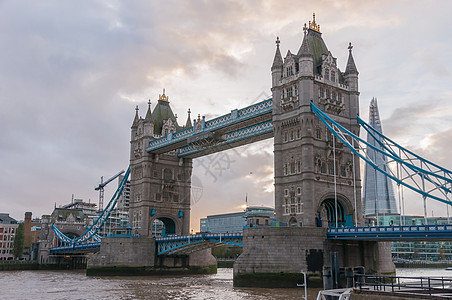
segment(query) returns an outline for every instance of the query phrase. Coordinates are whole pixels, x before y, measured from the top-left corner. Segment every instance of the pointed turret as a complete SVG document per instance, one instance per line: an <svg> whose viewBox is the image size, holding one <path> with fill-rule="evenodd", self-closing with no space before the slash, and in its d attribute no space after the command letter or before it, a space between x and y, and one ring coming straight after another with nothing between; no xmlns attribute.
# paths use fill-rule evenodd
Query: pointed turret
<svg viewBox="0 0 452 300"><path fill-rule="evenodd" d="M276 42L277 47L274 58L271 70L273 71L275 69L281 69L283 65L282 55L281 54L279 46L280 42L279 37L277 37Z"/></svg>
<svg viewBox="0 0 452 300"><path fill-rule="evenodd" d="M308 44L307 32L307 28L305 23L303 28L304 32L304 36L302 44L297 54L299 56L304 57L309 56L307 57L312 57L313 55L313 53L311 49Z"/></svg>
<svg viewBox="0 0 452 300"><path fill-rule="evenodd" d="M148 108L145 119L145 122L149 122L152 123L153 121L151 107L151 101L149 98L148 104Z"/></svg>
<svg viewBox="0 0 452 300"><path fill-rule="evenodd" d="M134 120L132 126L132 128L134 128L138 127L139 117L138 113L139 109L137 104L136 108L136 112Z"/></svg>
<svg viewBox="0 0 452 300"><path fill-rule="evenodd" d="M357 69L353 58L352 51L353 46L349 42L349 48L348 46L349 51L349 55L347 64L346 69L344 74L346 75L350 74L354 74L358 75L359 73Z"/></svg>
<svg viewBox="0 0 452 300"><path fill-rule="evenodd" d="M359 72L357 70L352 54L352 49L353 47L350 42L348 47L349 53L349 55L347 64L346 69L344 73L344 77L347 85L349 85L350 89L350 91L358 92L358 76ZM358 108L356 111L358 112Z"/></svg>
<svg viewBox="0 0 452 300"><path fill-rule="evenodd" d="M279 47L280 42L279 37L277 37L276 42L277 47L273 63L271 68L272 74L272 86L277 86L280 79L281 79L282 75L283 66L283 62L281 54Z"/></svg>
<svg viewBox="0 0 452 300"><path fill-rule="evenodd" d="M314 71L314 54L311 48L308 43L307 28L306 24L305 23L303 28L304 34L304 36L302 44L297 54L299 58L300 71L303 76L312 76Z"/></svg>
<svg viewBox="0 0 452 300"><path fill-rule="evenodd" d="M186 122L185 127L186 128L192 127L192 123L190 117L190 113L191 115L190 107L187 112L188 113L188 117Z"/></svg>
<svg viewBox="0 0 452 300"><path fill-rule="evenodd" d="M154 135L154 127L152 114L151 107L151 100L149 100L148 103L148 109L143 123L144 127L144 132L145 136L149 136L150 137Z"/></svg>

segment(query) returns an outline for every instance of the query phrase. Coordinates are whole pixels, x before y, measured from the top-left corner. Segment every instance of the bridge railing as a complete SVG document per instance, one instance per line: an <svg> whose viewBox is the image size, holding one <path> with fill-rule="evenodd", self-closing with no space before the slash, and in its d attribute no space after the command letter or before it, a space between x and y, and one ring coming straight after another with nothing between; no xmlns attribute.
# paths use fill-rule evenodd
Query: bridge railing
<svg viewBox="0 0 452 300"><path fill-rule="evenodd" d="M333 228L329 228L328 233L364 233L387 232L410 232L433 231L452 231L452 224L446 224L444 225L419 225L397 226L386 226L364 227L355 227Z"/></svg>
<svg viewBox="0 0 452 300"><path fill-rule="evenodd" d="M69 246L65 246L55 247L50 249L50 253L68 252L83 251L83 250L96 249L100 248L100 242L96 242L96 243L74 244L73 244Z"/></svg>
<svg viewBox="0 0 452 300"><path fill-rule="evenodd" d="M176 241L185 240L189 240L189 239L193 240L217 238L239 238L243 237L243 233L239 232L235 232L237 233L206 233L189 235L177 236L175 236L177 235L158 238L157 237L156 242Z"/></svg>
<svg viewBox="0 0 452 300"><path fill-rule="evenodd" d="M417 294L426 297L427 295L431 296L437 294L450 294L452 291L452 277L417 277L376 275L369 275L359 274L356 276L355 287L365 290L384 291L395 293L400 292L400 293L407 292L413 295Z"/></svg>

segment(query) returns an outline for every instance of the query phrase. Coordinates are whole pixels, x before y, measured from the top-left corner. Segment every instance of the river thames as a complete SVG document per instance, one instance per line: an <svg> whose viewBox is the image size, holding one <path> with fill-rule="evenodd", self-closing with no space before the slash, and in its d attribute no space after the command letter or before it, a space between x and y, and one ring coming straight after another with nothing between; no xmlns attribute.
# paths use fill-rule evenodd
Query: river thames
<svg viewBox="0 0 452 300"><path fill-rule="evenodd" d="M6 271L0 272L0 284L1 288L0 299L120 299L240 299L301 299L304 292L302 288L286 289L244 288L233 288L232 283L232 269L218 269L218 273L214 275L181 276L171 277L86 277L84 271ZM397 269L397 276L452 276L452 271L446 271L442 269ZM309 289L308 299L316 299L319 289Z"/></svg>

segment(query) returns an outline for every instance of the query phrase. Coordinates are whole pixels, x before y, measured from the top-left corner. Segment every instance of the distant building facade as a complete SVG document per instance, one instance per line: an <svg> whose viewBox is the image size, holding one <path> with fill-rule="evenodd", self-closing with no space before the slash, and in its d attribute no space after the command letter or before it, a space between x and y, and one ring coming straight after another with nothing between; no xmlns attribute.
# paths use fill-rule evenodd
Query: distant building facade
<svg viewBox="0 0 452 300"><path fill-rule="evenodd" d="M127 211L129 210L130 196L130 181L128 180L125 185L123 191L118 200L117 207L118 210L123 211ZM118 186L120 185L122 181L124 176L122 175L120 175L118 179Z"/></svg>
<svg viewBox="0 0 452 300"><path fill-rule="evenodd" d="M205 217L207 218L200 219L200 232L221 233L242 232L245 226L265 226L270 225L270 219L274 218L274 208L259 206L250 206L245 211L241 212L212 215Z"/></svg>
<svg viewBox="0 0 452 300"><path fill-rule="evenodd" d="M452 241L400 241L396 242L392 242L392 255L394 259L418 260L427 261L438 261L445 260L452 261ZM386 224L390 224L392 223L396 225L402 224L403 225L417 226L430 225L441 225L450 224L450 220L445 217L430 217L426 218L423 216L390 216L386 218Z"/></svg>
<svg viewBox="0 0 452 300"><path fill-rule="evenodd" d="M38 220L33 220L32 217L32 212L25 212L24 225L24 255L25 259L34 259L33 255L31 254L32 252L33 244L37 243L39 235L41 228L41 222L38 218Z"/></svg>
<svg viewBox="0 0 452 300"><path fill-rule="evenodd" d="M13 251L15 234L18 226L18 221L10 217L8 213L0 213L0 260L11 260L14 258Z"/></svg>

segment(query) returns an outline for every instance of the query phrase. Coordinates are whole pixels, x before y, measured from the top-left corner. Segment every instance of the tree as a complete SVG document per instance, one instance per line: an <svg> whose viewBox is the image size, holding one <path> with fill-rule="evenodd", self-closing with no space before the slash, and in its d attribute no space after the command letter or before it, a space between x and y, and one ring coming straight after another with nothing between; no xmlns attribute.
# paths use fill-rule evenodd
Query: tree
<svg viewBox="0 0 452 300"><path fill-rule="evenodd" d="M23 254L24 244L24 224L22 223L21 222L16 230L14 241L13 250L13 254L15 259L19 259L21 258Z"/></svg>

